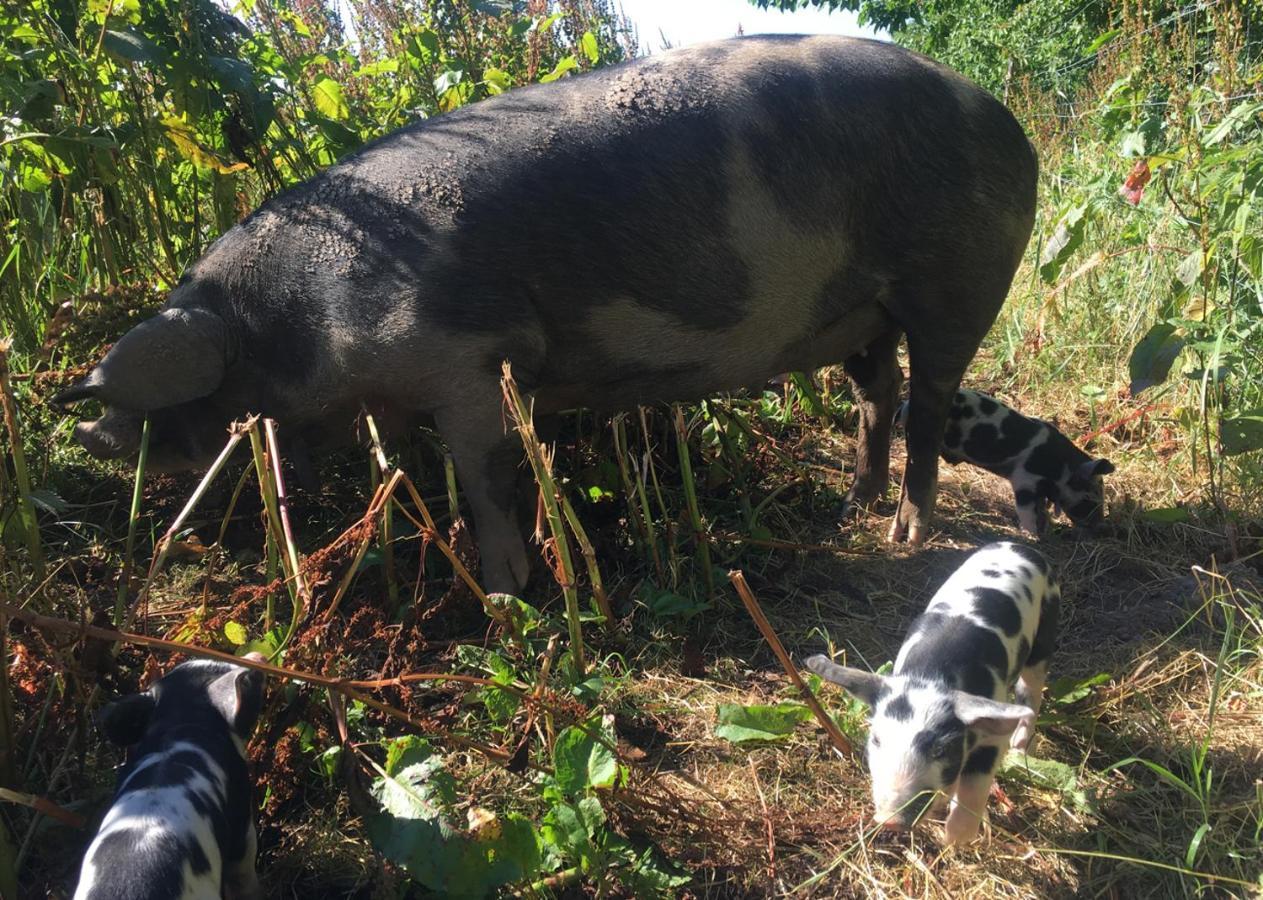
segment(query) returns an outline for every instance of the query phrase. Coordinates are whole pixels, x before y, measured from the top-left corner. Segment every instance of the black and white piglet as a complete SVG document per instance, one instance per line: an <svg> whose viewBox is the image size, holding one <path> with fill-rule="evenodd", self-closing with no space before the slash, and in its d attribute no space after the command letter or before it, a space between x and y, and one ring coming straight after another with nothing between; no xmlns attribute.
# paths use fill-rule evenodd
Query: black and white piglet
<svg viewBox="0 0 1263 900"><path fill-rule="evenodd" d="M1100 523L1104 512L1103 476L1116 470L1108 459L1094 458L1079 448L1051 423L1019 413L989 395L962 388L955 393L940 453L948 464L969 463L1009 479L1014 492L1020 528L1034 536L1043 532L1047 525L1049 502L1065 513L1075 525L1092 526ZM895 421L902 426L907 413L906 402L899 410Z"/></svg>
<svg viewBox="0 0 1263 900"><path fill-rule="evenodd" d="M144 692L124 698L102 710L101 727L108 740L131 749L113 802L84 858L74 900L120 900L124 898L193 898L200 900L261 897L255 870L256 840L245 744L257 721L264 695L264 676L258 671L214 660L195 660L178 665Z"/></svg>
<svg viewBox="0 0 1263 900"><path fill-rule="evenodd" d="M965 843L977 836L996 770L1008 746L1024 750L1032 738L1058 625L1060 590L1047 561L1037 551L1019 544L997 542L974 553L946 581L911 628L889 677L837 665L821 654L806 659L806 668L843 687L871 708L867 754L871 777L876 821L892 828L907 828L946 798L952 799L945 830L946 844ZM1017 704L1008 702L1015 687Z"/></svg>

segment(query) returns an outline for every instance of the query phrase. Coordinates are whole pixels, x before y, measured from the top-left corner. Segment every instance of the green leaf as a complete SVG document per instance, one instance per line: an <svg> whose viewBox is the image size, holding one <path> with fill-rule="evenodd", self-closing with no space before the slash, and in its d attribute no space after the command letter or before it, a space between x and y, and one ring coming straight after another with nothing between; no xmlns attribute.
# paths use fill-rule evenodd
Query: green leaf
<svg viewBox="0 0 1263 900"><path fill-rule="evenodd" d="M1041 759L1020 753L1008 753L1005 757L1001 770L1005 775L1035 786L1059 791L1065 799L1077 810L1087 813L1093 812L1093 804L1085 791L1080 787L1078 774L1075 768L1058 761Z"/></svg>
<svg viewBox="0 0 1263 900"><path fill-rule="evenodd" d="M1055 283L1063 267L1073 253L1083 242L1085 235L1088 204L1082 204L1073 208L1062 217L1053 234L1048 240L1041 255L1039 272L1042 279L1049 284Z"/></svg>
<svg viewBox="0 0 1263 900"><path fill-rule="evenodd" d="M146 37L129 28L119 30L107 29L102 38L102 47L114 60L121 62L154 62L165 58L162 50Z"/></svg>
<svg viewBox="0 0 1263 900"><path fill-rule="evenodd" d="M160 121L167 137L184 157L201 168L213 170L223 174L229 174L250 168L247 163L241 162L230 164L214 151L202 144L192 126L179 117L170 115L163 117Z"/></svg>
<svg viewBox="0 0 1263 900"><path fill-rule="evenodd" d="M223 629L226 639L235 646L240 646L245 644L248 639L248 634L246 628L240 623L234 621L230 621L225 624Z"/></svg>
<svg viewBox="0 0 1263 900"><path fill-rule="evenodd" d="M1201 845L1207 833L1211 830L1211 826L1209 822L1204 822L1198 828L1190 841L1185 858L1185 864L1187 868L1193 868Z"/></svg>
<svg viewBox="0 0 1263 900"><path fill-rule="evenodd" d="M1203 140L1203 145L1208 147L1216 145L1232 135L1256 116L1263 111L1263 102L1242 102L1235 107L1209 131Z"/></svg>
<svg viewBox="0 0 1263 900"><path fill-rule="evenodd" d="M1076 679L1066 676L1056 679L1048 686L1047 695L1050 700L1062 705L1070 705L1087 697L1095 686L1106 683L1113 677L1109 672L1102 672L1085 679Z"/></svg>
<svg viewBox="0 0 1263 900"><path fill-rule="evenodd" d="M1242 413L1221 418L1220 425L1220 440L1224 455L1237 455L1263 449L1263 407Z"/></svg>
<svg viewBox="0 0 1263 900"><path fill-rule="evenodd" d="M579 67L575 57L571 55L560 60L551 72L543 76L539 79L540 83L547 83L552 82L560 78L568 72Z"/></svg>
<svg viewBox="0 0 1263 900"><path fill-rule="evenodd" d="M1199 280L1204 270L1206 256L1200 247L1186 255L1177 268L1171 284L1171 291L1173 302L1182 299Z"/></svg>
<svg viewBox="0 0 1263 900"><path fill-rule="evenodd" d="M548 16L533 21L530 30L541 32L546 32L558 21L563 17L564 13L553 13Z"/></svg>
<svg viewBox="0 0 1263 900"><path fill-rule="evenodd" d="M1102 33L1086 48L1085 55L1093 54L1103 46L1111 41L1122 33L1120 29L1115 28Z"/></svg>
<svg viewBox="0 0 1263 900"><path fill-rule="evenodd" d="M464 76L464 71L459 69L448 69L434 79L433 83L434 89L437 94L441 94L454 87L461 82Z"/></svg>
<svg viewBox="0 0 1263 900"><path fill-rule="evenodd" d="M1141 516L1147 521L1159 524L1174 524L1188 521L1190 517L1188 510L1181 507L1170 507L1145 510Z"/></svg>
<svg viewBox="0 0 1263 900"><path fill-rule="evenodd" d="M648 847L641 853L626 876L632 895L638 898L647 897L672 897L678 894L677 889L689 884L692 880L688 873L678 865L660 860L653 847Z"/></svg>
<svg viewBox="0 0 1263 900"><path fill-rule="evenodd" d="M612 716L595 715L579 726L570 726L558 736L552 749L556 781L562 792L572 797L590 789L613 787L619 775L619 766L611 747L615 746Z"/></svg>
<svg viewBox="0 0 1263 900"><path fill-rule="evenodd" d="M344 120L349 117L349 109L345 101L341 84L326 76L317 80L312 89L313 101L318 111L324 116L335 121Z"/></svg>
<svg viewBox="0 0 1263 900"><path fill-rule="evenodd" d="M140 0L88 0L88 12L98 24L106 23L107 13L110 21L117 22L125 22L132 25L140 23Z"/></svg>
<svg viewBox="0 0 1263 900"><path fill-rule="evenodd" d="M585 31L581 39L581 47L588 60L593 64L598 63L600 57L598 41L595 35L590 31Z"/></svg>
<svg viewBox="0 0 1263 900"><path fill-rule="evenodd" d="M221 84L238 93L249 94L254 91L253 70L249 63L238 59L212 56L208 60L208 64L211 69L219 78Z"/></svg>
<svg viewBox="0 0 1263 900"><path fill-rule="evenodd" d="M709 609L711 605L705 601L691 598L666 590L661 590L646 582L641 591L641 600L654 618L667 619L679 619L686 622L695 616Z"/></svg>
<svg viewBox="0 0 1263 900"><path fill-rule="evenodd" d="M775 705L759 705L743 706L735 704L723 704L718 707L718 724L715 729L715 735L735 743L778 740L790 734L798 724L811 718L812 714L809 708L799 703L786 702Z"/></svg>
<svg viewBox="0 0 1263 900"><path fill-rule="evenodd" d="M512 83L510 75L502 69L492 67L485 70L483 74L484 80L484 84L487 88L489 93L493 94L498 94L507 90L511 87Z"/></svg>
<svg viewBox="0 0 1263 900"><path fill-rule="evenodd" d="M1130 390L1133 397L1150 387L1165 381L1175 360L1185 345L1184 338L1177 335L1175 326L1168 323L1158 323L1151 327L1134 349L1129 360Z"/></svg>

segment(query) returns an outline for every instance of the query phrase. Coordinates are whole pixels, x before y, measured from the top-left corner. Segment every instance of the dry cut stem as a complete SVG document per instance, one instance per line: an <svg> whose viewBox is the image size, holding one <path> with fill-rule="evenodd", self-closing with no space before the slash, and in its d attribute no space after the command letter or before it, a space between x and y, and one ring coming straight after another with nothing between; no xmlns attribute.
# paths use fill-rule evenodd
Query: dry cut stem
<svg viewBox="0 0 1263 900"><path fill-rule="evenodd" d="M729 578L752 618L791 680L802 693L804 701L822 725L836 749L846 755L854 755L854 750L851 743L828 714L799 674L783 645L763 613L740 570L729 571Z"/></svg>

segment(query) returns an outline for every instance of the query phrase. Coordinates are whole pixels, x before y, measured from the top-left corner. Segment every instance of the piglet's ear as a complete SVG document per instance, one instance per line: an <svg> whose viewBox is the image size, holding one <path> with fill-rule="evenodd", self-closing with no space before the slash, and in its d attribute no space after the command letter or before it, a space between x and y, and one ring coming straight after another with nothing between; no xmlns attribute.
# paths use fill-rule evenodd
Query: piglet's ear
<svg viewBox="0 0 1263 900"><path fill-rule="evenodd" d="M156 702L150 693L146 692L125 697L103 708L98 715L98 725L105 738L116 745L124 747L132 746L140 742L148 727Z"/></svg>
<svg viewBox="0 0 1263 900"><path fill-rule="evenodd" d="M999 702L957 690L952 698L957 717L967 726L985 735L1001 737L1010 735L1023 720L1033 721L1035 717L1034 711L1025 706Z"/></svg>
<svg viewBox="0 0 1263 900"><path fill-rule="evenodd" d="M807 669L827 680L840 686L870 707L875 706L877 698L884 686L884 677L877 674L835 664L826 657L818 654L806 659L805 664Z"/></svg>
<svg viewBox="0 0 1263 900"><path fill-rule="evenodd" d="M208 690L211 702L238 736L244 739L250 735L254 728L262 708L265 679L262 672L235 666L232 671L221 676L209 685Z"/></svg>
<svg viewBox="0 0 1263 900"><path fill-rule="evenodd" d="M1079 466L1077 473L1082 479L1089 480L1097 476L1102 476L1110 474L1115 471L1115 467L1111 462L1103 458L1086 461Z"/></svg>

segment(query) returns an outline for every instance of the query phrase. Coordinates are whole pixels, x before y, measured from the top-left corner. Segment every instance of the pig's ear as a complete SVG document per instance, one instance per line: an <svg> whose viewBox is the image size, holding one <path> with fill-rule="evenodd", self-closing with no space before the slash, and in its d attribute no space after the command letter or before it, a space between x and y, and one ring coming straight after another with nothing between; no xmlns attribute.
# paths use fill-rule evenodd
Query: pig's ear
<svg viewBox="0 0 1263 900"><path fill-rule="evenodd" d="M1086 461L1079 466L1076 473L1079 477L1085 480L1090 480L1097 476L1102 476L1110 474L1115 471L1115 466L1107 459L1101 458Z"/></svg>
<svg viewBox="0 0 1263 900"><path fill-rule="evenodd" d="M257 670L234 666L231 670L211 683L208 690L211 702L236 733L244 739L248 738L254 728L263 705L265 680L263 673Z"/></svg>
<svg viewBox="0 0 1263 900"><path fill-rule="evenodd" d="M87 399L96 399L108 405L145 412L186 402L212 394L222 384L228 355L228 330L222 318L209 310L172 308L166 310L134 327L121 338L87 377L54 398L56 404L65 404Z"/></svg>
<svg viewBox="0 0 1263 900"><path fill-rule="evenodd" d="M1033 720L1035 715L1031 709L1025 706L999 702L961 691L955 691L953 699L956 715L965 725L985 735L1000 737L1010 735L1023 720Z"/></svg>
<svg viewBox="0 0 1263 900"><path fill-rule="evenodd" d="M99 728L108 741L119 746L128 747L139 743L148 728L149 722L157 702L151 693L145 692L125 697L103 708L97 718Z"/></svg>
<svg viewBox="0 0 1263 900"><path fill-rule="evenodd" d="M877 698L884 688L884 680L883 676L857 669L837 665L822 655L815 655L805 660L806 668L825 679L840 686L870 707L875 706Z"/></svg>

